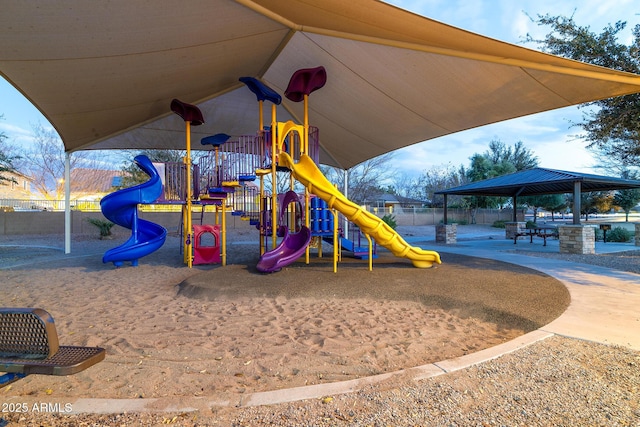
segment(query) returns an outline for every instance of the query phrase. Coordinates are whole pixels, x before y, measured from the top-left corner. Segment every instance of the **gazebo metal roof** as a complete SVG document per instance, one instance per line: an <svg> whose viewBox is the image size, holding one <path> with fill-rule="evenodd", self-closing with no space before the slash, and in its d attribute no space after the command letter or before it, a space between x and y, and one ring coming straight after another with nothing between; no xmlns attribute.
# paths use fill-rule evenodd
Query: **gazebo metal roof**
<svg viewBox="0 0 640 427"><path fill-rule="evenodd" d="M622 189L640 188L640 181L597 175L541 168L534 168L490 179L474 182L464 185L436 192L436 194L470 195L483 196L499 196L506 197L566 193L572 193L576 183L580 183L582 192L603 191Z"/></svg>
<svg viewBox="0 0 640 427"><path fill-rule="evenodd" d="M574 193L574 201L573 212L580 212L580 192L605 191L640 188L640 181L606 176L540 168L534 168L490 179L479 181L437 192L435 193L445 195L445 207L447 195L495 196L502 197L513 197L515 207L518 196L531 196L547 194ZM574 215L574 224L579 224L579 215Z"/></svg>

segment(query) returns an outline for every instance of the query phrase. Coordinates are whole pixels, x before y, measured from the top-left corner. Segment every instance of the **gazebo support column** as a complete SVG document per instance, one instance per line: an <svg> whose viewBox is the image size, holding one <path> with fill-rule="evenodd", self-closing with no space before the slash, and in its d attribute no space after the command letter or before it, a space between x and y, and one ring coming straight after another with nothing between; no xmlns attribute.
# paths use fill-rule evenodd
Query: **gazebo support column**
<svg viewBox="0 0 640 427"><path fill-rule="evenodd" d="M436 243L453 244L457 244L457 224L436 224Z"/></svg>
<svg viewBox="0 0 640 427"><path fill-rule="evenodd" d="M510 240L514 240L518 234L524 234L526 227L526 223L521 221L514 221L505 223L505 238Z"/></svg>
<svg viewBox="0 0 640 427"><path fill-rule="evenodd" d="M573 222L574 225L580 225L581 203L581 181L574 181L573 202L573 206L572 210Z"/></svg>
<svg viewBox="0 0 640 427"><path fill-rule="evenodd" d="M505 223L505 238L509 240L513 240L517 238L518 235L524 233L526 226L526 222L518 221L517 212L517 205L518 195L522 190L521 188L518 192L514 193L512 197L513 213L512 218L512 222Z"/></svg>
<svg viewBox="0 0 640 427"><path fill-rule="evenodd" d="M444 203L443 224L436 224L435 228L436 234L436 243L453 244L457 244L457 228L456 224L448 224L447 205L447 194L444 194Z"/></svg>
<svg viewBox="0 0 640 427"><path fill-rule="evenodd" d="M443 224L448 224L448 201L447 194L444 194L444 202L443 206L444 210L443 215Z"/></svg>
<svg viewBox="0 0 640 427"><path fill-rule="evenodd" d="M571 224L573 225L564 225L558 227L559 235L559 253L580 254L595 254L595 228L591 226Z"/></svg>

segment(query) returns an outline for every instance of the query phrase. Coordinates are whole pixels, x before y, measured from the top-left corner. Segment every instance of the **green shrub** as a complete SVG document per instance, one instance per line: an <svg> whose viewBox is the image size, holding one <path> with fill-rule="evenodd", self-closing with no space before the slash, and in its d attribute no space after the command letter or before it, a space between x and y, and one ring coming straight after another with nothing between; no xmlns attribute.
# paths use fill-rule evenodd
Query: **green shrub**
<svg viewBox="0 0 640 427"><path fill-rule="evenodd" d="M97 218L87 218L87 221L91 224L99 228L100 232L100 237L112 236L111 229L115 224L109 221Z"/></svg>
<svg viewBox="0 0 640 427"><path fill-rule="evenodd" d="M397 226L396 219L395 221L395 216L388 214L387 214L380 219L384 222L390 227L395 230Z"/></svg>
<svg viewBox="0 0 640 427"><path fill-rule="evenodd" d="M528 229L533 229L537 227L536 223L530 220L529 219L526 223L525 228Z"/></svg>
<svg viewBox="0 0 640 427"><path fill-rule="evenodd" d="M608 242L628 242L634 237L634 233L624 228L620 227L616 227L611 230L607 232L606 236Z"/></svg>
<svg viewBox="0 0 640 427"><path fill-rule="evenodd" d="M506 227L506 221L504 220L496 220L492 225L492 227L496 228L505 229Z"/></svg>

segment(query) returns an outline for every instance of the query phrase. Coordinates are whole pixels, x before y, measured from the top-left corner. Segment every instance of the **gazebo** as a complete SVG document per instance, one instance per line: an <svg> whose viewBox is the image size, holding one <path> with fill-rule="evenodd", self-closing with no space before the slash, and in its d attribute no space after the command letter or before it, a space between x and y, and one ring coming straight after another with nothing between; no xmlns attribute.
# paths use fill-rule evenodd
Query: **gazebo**
<svg viewBox="0 0 640 427"><path fill-rule="evenodd" d="M572 240L576 235L577 230L582 230L578 237L585 245L577 245L581 248L589 247L589 240L593 239L588 235L591 228L582 227L580 222L581 200L581 193L586 192L640 188L640 181L606 176L540 168L530 169L490 179L479 181L437 192L435 193L444 195L444 226L448 226L447 210L447 195L487 196L511 197L513 208L513 222L517 224L516 209L518 197L552 194L573 193L573 231L564 234L571 235ZM563 247L561 234L561 252Z"/></svg>

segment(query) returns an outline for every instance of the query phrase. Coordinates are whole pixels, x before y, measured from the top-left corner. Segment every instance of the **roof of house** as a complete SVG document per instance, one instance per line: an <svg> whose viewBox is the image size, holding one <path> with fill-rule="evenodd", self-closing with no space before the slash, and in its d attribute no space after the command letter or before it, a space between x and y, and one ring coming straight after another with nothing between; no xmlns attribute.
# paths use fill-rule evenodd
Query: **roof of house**
<svg viewBox="0 0 640 427"><path fill-rule="evenodd" d="M392 203L405 204L421 204L428 203L424 201L412 198L405 197L388 193L378 193L369 197L364 201L368 202L375 201L380 202L380 201Z"/></svg>
<svg viewBox="0 0 640 427"><path fill-rule="evenodd" d="M114 180L122 175L122 172L118 170L107 170L80 168L76 168L71 171L70 177L71 181L71 192L103 193L110 192L114 184Z"/></svg>

